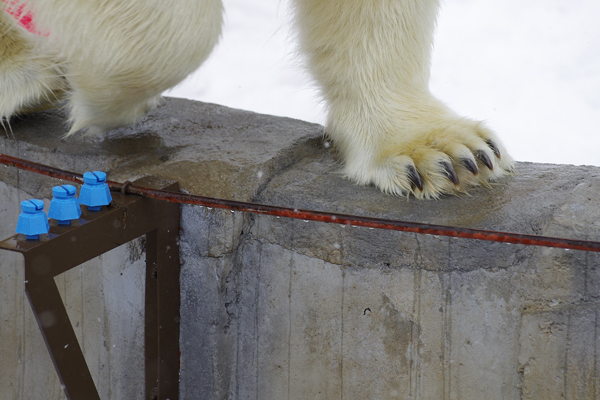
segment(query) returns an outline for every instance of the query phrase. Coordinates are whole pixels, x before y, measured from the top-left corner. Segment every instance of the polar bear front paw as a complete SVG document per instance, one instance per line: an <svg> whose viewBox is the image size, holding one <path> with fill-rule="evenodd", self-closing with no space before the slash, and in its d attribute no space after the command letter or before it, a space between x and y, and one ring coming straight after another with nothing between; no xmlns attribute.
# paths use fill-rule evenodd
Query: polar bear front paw
<svg viewBox="0 0 600 400"><path fill-rule="evenodd" d="M420 120L403 118L393 130L389 124L381 124L375 128L371 126L365 129L371 133L367 136L358 132L343 134L341 152L345 162L345 176L362 185L373 184L383 192L396 195L407 196L411 194L420 199L437 198L444 194L455 194L464 193L471 187L479 185L489 186L491 182L512 172L514 162L496 135L481 122L471 120L446 113L441 115L436 113L434 117ZM347 137L353 137L361 146L351 144Z"/></svg>

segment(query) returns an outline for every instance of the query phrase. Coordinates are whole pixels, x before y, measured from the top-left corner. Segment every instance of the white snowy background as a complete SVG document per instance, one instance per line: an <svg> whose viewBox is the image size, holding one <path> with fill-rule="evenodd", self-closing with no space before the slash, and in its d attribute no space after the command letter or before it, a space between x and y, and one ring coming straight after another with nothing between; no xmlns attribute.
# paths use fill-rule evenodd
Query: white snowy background
<svg viewBox="0 0 600 400"><path fill-rule="evenodd" d="M462 115L485 120L500 136L516 160L579 165L584 164L600 166L600 0L444 0L438 21L432 65L431 91ZM226 13L224 30L221 41L209 60L196 73L165 95L200 100L273 115L286 116L323 124L325 120L324 109L309 77L303 70L295 52L288 0L224 0Z"/></svg>

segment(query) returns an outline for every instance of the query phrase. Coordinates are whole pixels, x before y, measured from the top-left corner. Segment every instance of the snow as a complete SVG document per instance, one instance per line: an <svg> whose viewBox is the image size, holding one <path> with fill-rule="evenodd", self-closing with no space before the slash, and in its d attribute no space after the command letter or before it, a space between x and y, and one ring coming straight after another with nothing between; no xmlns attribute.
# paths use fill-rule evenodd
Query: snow
<svg viewBox="0 0 600 400"><path fill-rule="evenodd" d="M600 2L595 0L445 0L439 17L432 63L431 91L460 114L486 121L500 136L516 160L580 165L585 164L600 166L600 27L597 21L600 16ZM268 114L291 117L324 124L325 112L317 91L304 71L295 50L288 1L272 0L224 0L226 16L222 39L209 60L183 83L165 94L170 96L190 98Z"/></svg>

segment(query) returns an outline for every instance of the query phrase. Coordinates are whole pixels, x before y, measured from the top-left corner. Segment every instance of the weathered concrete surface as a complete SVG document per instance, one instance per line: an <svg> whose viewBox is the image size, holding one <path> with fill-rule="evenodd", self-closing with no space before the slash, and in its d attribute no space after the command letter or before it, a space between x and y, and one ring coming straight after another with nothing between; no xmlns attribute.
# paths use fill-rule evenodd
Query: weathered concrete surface
<svg viewBox="0 0 600 400"><path fill-rule="evenodd" d="M381 231L183 206L182 211L181 399L600 399L599 331L600 261L599 254ZM321 143L321 127L299 121L265 116L189 101L171 99L136 126L111 132L106 138L82 138L61 142L62 120L58 114L40 114L11 122L15 137L0 139L1 152L76 171L104 169L112 180L126 180L149 174L179 180L185 190L194 193L287 206L432 223L594 240L600 240L600 168L520 163L515 174L489 189L476 189L466 196L424 201L385 196L373 188L356 187L340 178L333 153ZM64 278L63 290L73 319L79 322L86 355L104 399L140 399L141 359L131 359L140 347L125 348L124 343L139 343L141 335L141 241L136 242ZM61 399L60 389L22 291L22 273L15 255L0 253L0 399ZM19 201L30 196L47 197L55 181L11 168L0 168L0 229L3 237L13 233Z"/></svg>

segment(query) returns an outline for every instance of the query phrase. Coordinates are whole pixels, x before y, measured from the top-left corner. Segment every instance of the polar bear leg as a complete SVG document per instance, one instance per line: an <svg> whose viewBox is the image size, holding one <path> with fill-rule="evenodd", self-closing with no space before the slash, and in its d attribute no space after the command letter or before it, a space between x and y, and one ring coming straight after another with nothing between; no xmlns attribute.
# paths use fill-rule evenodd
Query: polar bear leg
<svg viewBox="0 0 600 400"><path fill-rule="evenodd" d="M162 92L176 85L200 66L208 56L217 42L221 32L222 14L221 0L181 0L176 2L160 0L108 0L100 1L78 0L19 0L28 7L39 30L49 34L39 36L45 48L51 49L66 66L65 77L68 83L67 106L72 124L69 134L85 128L90 133L99 132L134 123L157 104Z"/></svg>
<svg viewBox="0 0 600 400"><path fill-rule="evenodd" d="M48 54L34 51L35 46L33 34L27 32L18 26L14 18L0 9L0 123L7 121L10 116L21 113L39 110L50 107L59 101L64 93L66 86L61 70L55 59Z"/></svg>
<svg viewBox="0 0 600 400"><path fill-rule="evenodd" d="M471 185L484 184L505 174L512 169L513 162L496 136L480 122L460 117L431 95L428 87L431 50L439 0L295 0L301 49L308 55L308 67L321 90L328 107L328 131L343 159L345 175L359 184L374 184L384 192L402 195L414 194L417 198L437 198L440 194L462 192Z"/></svg>

